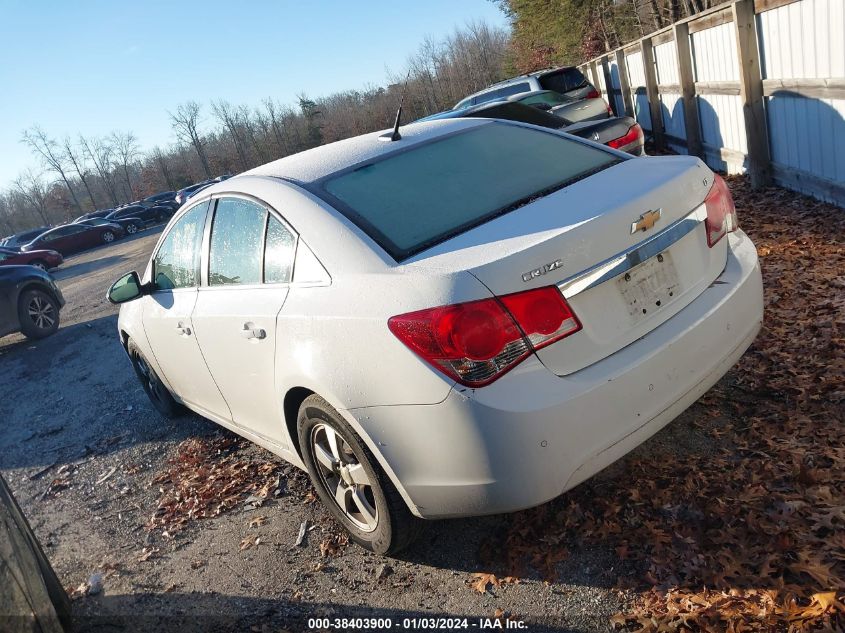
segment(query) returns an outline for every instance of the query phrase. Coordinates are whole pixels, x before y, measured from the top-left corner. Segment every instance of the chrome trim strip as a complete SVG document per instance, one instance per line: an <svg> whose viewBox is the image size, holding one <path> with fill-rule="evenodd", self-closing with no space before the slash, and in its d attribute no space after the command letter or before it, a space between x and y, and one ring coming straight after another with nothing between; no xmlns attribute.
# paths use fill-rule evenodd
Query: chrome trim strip
<svg viewBox="0 0 845 633"><path fill-rule="evenodd" d="M632 268L663 251L699 226L706 217L706 209L702 204L686 216L678 220L661 232L646 240L581 272L567 278L557 284L564 297L569 299L610 279L626 272Z"/></svg>

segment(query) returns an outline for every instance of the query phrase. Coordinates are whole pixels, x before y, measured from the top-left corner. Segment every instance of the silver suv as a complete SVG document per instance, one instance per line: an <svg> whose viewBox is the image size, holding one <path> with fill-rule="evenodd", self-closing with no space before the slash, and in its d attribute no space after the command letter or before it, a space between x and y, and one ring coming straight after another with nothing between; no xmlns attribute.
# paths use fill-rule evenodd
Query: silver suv
<svg viewBox="0 0 845 633"><path fill-rule="evenodd" d="M455 105L453 109L459 109L499 99L503 99L519 93L546 90L551 90L564 95L574 100L600 97L600 93L596 89L576 67L560 67L552 69L547 69L505 80L497 83L483 90L468 96Z"/></svg>

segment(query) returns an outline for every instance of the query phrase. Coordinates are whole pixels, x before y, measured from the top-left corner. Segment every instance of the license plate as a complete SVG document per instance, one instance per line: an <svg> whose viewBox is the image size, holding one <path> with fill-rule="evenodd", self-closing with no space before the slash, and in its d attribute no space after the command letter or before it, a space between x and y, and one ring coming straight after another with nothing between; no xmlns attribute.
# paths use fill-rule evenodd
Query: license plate
<svg viewBox="0 0 845 633"><path fill-rule="evenodd" d="M629 314L635 323L644 319L658 311L674 300L679 294L679 286L677 273L669 253L665 252L638 265L617 279L616 283L626 303Z"/></svg>

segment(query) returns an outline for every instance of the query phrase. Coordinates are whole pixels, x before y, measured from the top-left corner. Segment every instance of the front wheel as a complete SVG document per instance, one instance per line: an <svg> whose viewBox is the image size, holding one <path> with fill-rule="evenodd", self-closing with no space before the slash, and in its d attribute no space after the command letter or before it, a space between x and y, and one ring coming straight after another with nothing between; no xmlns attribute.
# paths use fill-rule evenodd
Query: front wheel
<svg viewBox="0 0 845 633"><path fill-rule="evenodd" d="M340 415L321 397L313 395L305 399L300 409L297 422L298 436L301 452L311 479L322 502L347 531L352 539L360 545L378 554L394 554L411 543L416 535L419 521L409 511L403 499L364 443Z"/></svg>
<svg viewBox="0 0 845 633"><path fill-rule="evenodd" d="M185 409L177 402L138 349L136 345L130 340L127 345L127 349L132 366L145 392L154 408L163 416L169 419L175 418L182 414Z"/></svg>
<svg viewBox="0 0 845 633"><path fill-rule="evenodd" d="M45 291L34 289L23 292L18 301L18 313L21 332L29 339L42 339L56 332L59 326L59 306L56 300Z"/></svg>
<svg viewBox="0 0 845 633"><path fill-rule="evenodd" d="M126 226L126 233L129 235L133 235L138 232L138 227L135 223L131 223Z"/></svg>
<svg viewBox="0 0 845 633"><path fill-rule="evenodd" d="M104 243L108 244L113 242L115 238L115 234L111 231L105 231L102 235L102 239Z"/></svg>

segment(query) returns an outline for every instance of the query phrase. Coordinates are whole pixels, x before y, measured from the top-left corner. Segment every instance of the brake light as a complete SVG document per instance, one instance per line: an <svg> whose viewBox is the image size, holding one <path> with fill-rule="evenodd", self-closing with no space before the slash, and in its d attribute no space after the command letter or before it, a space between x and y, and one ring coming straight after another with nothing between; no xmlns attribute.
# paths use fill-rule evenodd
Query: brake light
<svg viewBox="0 0 845 633"><path fill-rule="evenodd" d="M723 178L714 173L714 182L704 202L707 214L705 223L708 247L712 248L717 243L728 233L735 231L738 227L738 220L733 199L729 189Z"/></svg>
<svg viewBox="0 0 845 633"><path fill-rule="evenodd" d="M593 88L592 89L586 96L586 98L590 99L591 98L598 98L601 96L597 89Z"/></svg>
<svg viewBox="0 0 845 633"><path fill-rule="evenodd" d="M580 330L582 326L557 287L551 286L499 297L431 308L392 317L388 322L389 329L403 343L424 360L449 377L467 386L479 387L492 382L514 367L533 352Z"/></svg>
<svg viewBox="0 0 845 633"><path fill-rule="evenodd" d="M608 146L618 149L620 148L639 141L642 142L644 137L642 129L639 124L634 123L628 130L625 135L609 141L607 143Z"/></svg>

